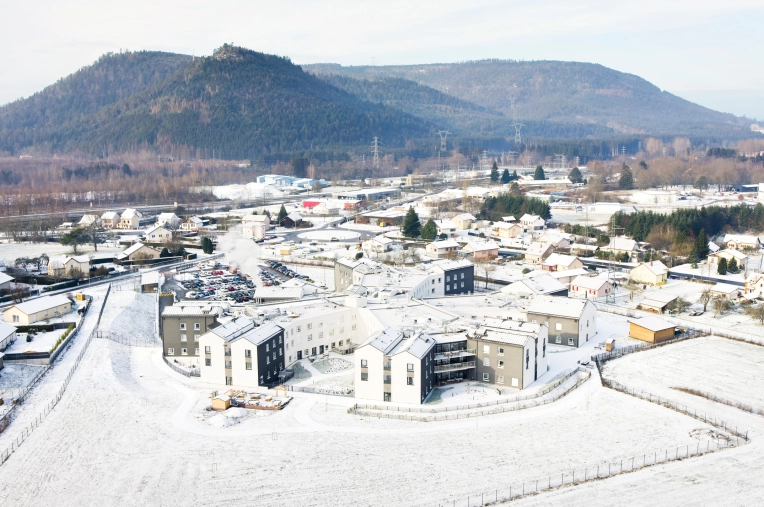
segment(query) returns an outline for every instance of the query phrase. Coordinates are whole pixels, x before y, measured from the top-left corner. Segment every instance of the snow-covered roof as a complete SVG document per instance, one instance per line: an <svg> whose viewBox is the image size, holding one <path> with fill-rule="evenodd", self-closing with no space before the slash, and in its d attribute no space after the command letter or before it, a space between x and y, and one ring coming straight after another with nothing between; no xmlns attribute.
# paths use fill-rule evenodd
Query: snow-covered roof
<svg viewBox="0 0 764 507"><path fill-rule="evenodd" d="M522 279L507 286L501 289L501 292L505 292L512 293L523 287L535 295L544 295L559 292L565 290L565 286L547 273L529 278Z"/></svg>
<svg viewBox="0 0 764 507"><path fill-rule="evenodd" d="M505 217L501 217L504 222L512 222L516 221L515 217L513 216L503 216Z"/></svg>
<svg viewBox="0 0 764 507"><path fill-rule="evenodd" d="M0 322L0 338L5 338L12 334L16 332L17 328L13 326L4 322Z"/></svg>
<svg viewBox="0 0 764 507"><path fill-rule="evenodd" d="M543 263L544 265L563 266L567 267L574 263L578 259L576 256L564 255L565 254L552 253Z"/></svg>
<svg viewBox="0 0 764 507"><path fill-rule="evenodd" d="M383 235L382 235L377 236L373 237L375 238L371 238L371 240L381 244L386 245L394 242L394 240Z"/></svg>
<svg viewBox="0 0 764 507"><path fill-rule="evenodd" d="M653 274L658 275L666 274L668 271L668 267L660 261L656 260L657 261L651 261L647 263L643 263L636 267L632 269L632 271L639 268L641 266L643 266L652 272Z"/></svg>
<svg viewBox="0 0 764 507"><path fill-rule="evenodd" d="M120 254L122 256L126 257L131 255L139 250L144 246L141 242L136 242Z"/></svg>
<svg viewBox="0 0 764 507"><path fill-rule="evenodd" d="M162 224L158 224L153 226L149 229L146 231L145 236L147 237L151 234L152 234L159 229L162 229L168 232L171 232L163 225L165 225L163 222Z"/></svg>
<svg viewBox="0 0 764 507"><path fill-rule="evenodd" d="M576 269L566 270L549 272L549 275L556 279L562 278L575 277L583 275L589 275L589 271L585 268L578 268Z"/></svg>
<svg viewBox="0 0 764 507"><path fill-rule="evenodd" d="M612 237L607 248L610 249L625 251L631 251L637 249L637 243L634 239L623 237Z"/></svg>
<svg viewBox="0 0 764 507"><path fill-rule="evenodd" d="M460 269L474 265L470 261L466 259L454 260L440 259L432 263L429 270L430 272L434 270L442 272L450 271L456 269Z"/></svg>
<svg viewBox="0 0 764 507"><path fill-rule="evenodd" d="M720 247L713 242L711 241L708 242L708 247L710 252L714 253L720 250Z"/></svg>
<svg viewBox="0 0 764 507"><path fill-rule="evenodd" d="M597 277L583 276L579 276L571 281L571 286L575 286L593 290L598 290L610 282L606 279Z"/></svg>
<svg viewBox="0 0 764 507"><path fill-rule="evenodd" d="M255 222L262 223L269 222L269 219L267 215L246 215L242 217L242 222Z"/></svg>
<svg viewBox="0 0 764 507"><path fill-rule="evenodd" d="M406 339L401 341L390 353L390 355L398 354L403 352L407 352L416 357L421 359L436 345L436 341L427 334L422 333L420 334L413 335Z"/></svg>
<svg viewBox="0 0 764 507"><path fill-rule="evenodd" d="M716 283L710 290L713 292L724 294L731 294L736 291L742 290L742 288L731 284L723 283Z"/></svg>
<svg viewBox="0 0 764 507"><path fill-rule="evenodd" d="M726 234L724 239L724 243L731 242L729 241L734 241L738 243L749 244L758 244L759 240L757 236L749 235L730 234Z"/></svg>
<svg viewBox="0 0 764 507"><path fill-rule="evenodd" d="M728 249L721 250L710 255L717 257L720 257L726 254L734 258L739 261L746 260L748 256L742 253L735 249L727 248Z"/></svg>
<svg viewBox="0 0 764 507"><path fill-rule="evenodd" d="M90 263L90 258L86 255L82 255L78 256L56 256L49 259L49 264L56 266L62 266L71 260L73 260L78 263Z"/></svg>
<svg viewBox="0 0 764 507"><path fill-rule="evenodd" d="M469 220L474 221L477 219L471 214L467 213L463 213L458 215L452 218L457 218L461 220Z"/></svg>
<svg viewBox="0 0 764 507"><path fill-rule="evenodd" d="M593 304L587 299L580 299L560 297L544 296L537 296L528 307L526 311L530 313L577 319L581 317L587 306Z"/></svg>
<svg viewBox="0 0 764 507"><path fill-rule="evenodd" d="M78 223L84 225L90 225L99 221L99 217L97 215L91 214L85 214Z"/></svg>
<svg viewBox="0 0 764 507"><path fill-rule="evenodd" d="M455 230L456 226L450 219L446 219L442 220L434 220L436 227L440 229L444 229Z"/></svg>
<svg viewBox="0 0 764 507"><path fill-rule="evenodd" d="M521 227L517 224L508 222L504 221L506 222L495 222L492 227L496 229L510 229L514 227Z"/></svg>
<svg viewBox="0 0 764 507"><path fill-rule="evenodd" d="M644 306L648 306L653 307L662 308L677 299L678 296L662 292L652 293L647 295L641 304Z"/></svg>
<svg viewBox="0 0 764 507"><path fill-rule="evenodd" d="M519 220L523 223L531 223L535 222L539 220L544 221L540 216L536 215L529 214L525 213Z"/></svg>
<svg viewBox="0 0 764 507"><path fill-rule="evenodd" d="M257 287L255 293L255 298L270 299L301 299L304 293L302 287Z"/></svg>
<svg viewBox="0 0 764 507"><path fill-rule="evenodd" d="M369 345L379 350L387 355L399 342L403 337L402 333L391 328L386 328L368 339L363 345Z"/></svg>
<svg viewBox="0 0 764 507"><path fill-rule="evenodd" d="M529 340L533 340L532 336L528 334L508 331L499 331L487 330L485 334L479 337L479 339L513 346L519 346L524 347Z"/></svg>
<svg viewBox="0 0 764 507"><path fill-rule="evenodd" d="M296 212L291 212L293 213L289 213L285 218L288 218L294 222L296 222L302 220L302 218L300 214Z"/></svg>
<svg viewBox="0 0 764 507"><path fill-rule="evenodd" d="M202 218L195 216L188 218L186 222L190 222L194 224L200 225L204 223L206 221L202 219Z"/></svg>
<svg viewBox="0 0 764 507"><path fill-rule="evenodd" d="M638 319L628 319L628 323L629 322L654 332L658 332L664 330L674 328L674 325L668 323L660 318L648 316L645 316Z"/></svg>
<svg viewBox="0 0 764 507"><path fill-rule="evenodd" d="M542 255L548 251L552 246L550 243L533 242L526 251L526 255Z"/></svg>
<svg viewBox="0 0 764 507"><path fill-rule="evenodd" d="M474 252L485 251L498 250L499 246L493 241L484 241L482 242L470 242L465 245L464 249Z"/></svg>
<svg viewBox="0 0 764 507"><path fill-rule="evenodd" d="M235 341L239 339L244 339L256 345L259 345L270 339L281 332L283 328L277 324L272 322L268 322L245 333L227 341Z"/></svg>
<svg viewBox="0 0 764 507"><path fill-rule="evenodd" d="M66 297L62 295L56 295L52 296L45 296L17 304L9 308L16 308L27 315L36 313L65 304L71 304L71 301Z"/></svg>
<svg viewBox="0 0 764 507"><path fill-rule="evenodd" d="M172 221L177 220L180 218L178 216L173 213L169 212L167 213L160 213L157 217L157 221Z"/></svg>
<svg viewBox="0 0 764 507"><path fill-rule="evenodd" d="M102 220L116 220L119 218L119 214L115 212L111 211L109 211L102 214L101 217Z"/></svg>
<svg viewBox="0 0 764 507"><path fill-rule="evenodd" d="M0 272L0 284L2 284L13 280L15 279L11 276L10 276L3 272Z"/></svg>
<svg viewBox="0 0 764 507"><path fill-rule="evenodd" d="M207 306L189 305L182 303L177 305L173 305L165 307L162 313L162 317L199 317L218 316L222 314L222 309L218 306Z"/></svg>
<svg viewBox="0 0 764 507"><path fill-rule="evenodd" d="M141 285L158 284L160 280L160 273L157 271L149 271L141 274Z"/></svg>
<svg viewBox="0 0 764 507"><path fill-rule="evenodd" d="M141 217L142 215L140 212L135 209L129 208L128 208L121 214L121 218L126 219L130 219L134 217Z"/></svg>
<svg viewBox="0 0 764 507"><path fill-rule="evenodd" d="M226 341L231 341L241 335L254 328L255 326L254 321L241 317L237 317L215 328L208 331L208 332L218 336Z"/></svg>
<svg viewBox="0 0 764 507"><path fill-rule="evenodd" d="M596 251L599 247L596 245L588 245L580 243L575 243L570 246L571 251L572 250Z"/></svg>
<svg viewBox="0 0 764 507"><path fill-rule="evenodd" d="M446 248L458 248L459 246L455 240L451 239L448 239L440 241L435 241L429 244L430 246L437 249Z"/></svg>

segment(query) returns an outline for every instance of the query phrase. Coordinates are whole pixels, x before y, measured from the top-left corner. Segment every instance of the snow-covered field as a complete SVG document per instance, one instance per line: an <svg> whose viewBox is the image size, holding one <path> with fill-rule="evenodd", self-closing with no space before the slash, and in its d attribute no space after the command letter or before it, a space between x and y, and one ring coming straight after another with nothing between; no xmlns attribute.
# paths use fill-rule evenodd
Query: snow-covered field
<svg viewBox="0 0 764 507"><path fill-rule="evenodd" d="M334 373L344 371L349 369L353 367L353 364L349 361L343 359L337 358L329 358L324 360L320 360L313 363L313 367L325 374Z"/></svg>

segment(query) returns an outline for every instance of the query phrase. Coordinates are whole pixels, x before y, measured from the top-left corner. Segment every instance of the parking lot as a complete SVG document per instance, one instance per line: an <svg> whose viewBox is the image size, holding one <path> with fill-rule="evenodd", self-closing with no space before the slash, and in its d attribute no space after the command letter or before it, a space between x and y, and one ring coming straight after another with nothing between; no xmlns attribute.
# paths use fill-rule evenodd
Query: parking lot
<svg viewBox="0 0 764 507"><path fill-rule="evenodd" d="M239 273L232 273L219 264L213 269L201 269L198 273L189 274L190 279L178 282L186 291L185 298L198 300L207 299L215 301L225 301L239 303L249 302L253 299L256 286L253 281L247 279Z"/></svg>

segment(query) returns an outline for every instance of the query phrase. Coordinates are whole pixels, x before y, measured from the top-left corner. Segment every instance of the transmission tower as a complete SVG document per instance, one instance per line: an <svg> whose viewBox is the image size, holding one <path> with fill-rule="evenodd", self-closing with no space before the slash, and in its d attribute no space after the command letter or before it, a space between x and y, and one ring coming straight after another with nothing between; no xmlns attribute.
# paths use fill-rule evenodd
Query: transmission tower
<svg viewBox="0 0 764 507"><path fill-rule="evenodd" d="M440 151L443 152L447 151L447 136L451 134L448 130L442 130L437 132L440 138L441 143L440 146Z"/></svg>
<svg viewBox="0 0 764 507"><path fill-rule="evenodd" d="M485 148L482 153L482 167L487 169L488 165L487 151Z"/></svg>
<svg viewBox="0 0 764 507"><path fill-rule="evenodd" d="M513 114L513 121L512 125L515 129L515 146L518 147L521 143L521 128L525 125L517 120L517 111L514 98L511 98L511 107Z"/></svg>
<svg viewBox="0 0 764 507"><path fill-rule="evenodd" d="M379 167L379 138L375 136L373 139L372 145L371 145L373 157L373 167L378 169Z"/></svg>

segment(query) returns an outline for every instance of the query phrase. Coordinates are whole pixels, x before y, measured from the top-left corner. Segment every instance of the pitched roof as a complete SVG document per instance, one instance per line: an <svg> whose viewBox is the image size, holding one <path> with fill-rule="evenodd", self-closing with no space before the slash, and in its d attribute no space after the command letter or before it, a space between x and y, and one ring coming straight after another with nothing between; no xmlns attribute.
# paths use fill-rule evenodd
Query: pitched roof
<svg viewBox="0 0 764 507"><path fill-rule="evenodd" d="M512 222L516 221L515 217L513 216L503 216L505 217L501 217L504 222Z"/></svg>
<svg viewBox="0 0 764 507"><path fill-rule="evenodd" d="M141 213L136 210L137 209L128 208L121 214L121 218L129 219L135 217L142 217Z"/></svg>
<svg viewBox="0 0 764 507"><path fill-rule="evenodd" d="M208 331L208 333L211 333L227 341L231 341L241 335L254 328L255 326L254 321L241 317L237 317L215 328Z"/></svg>
<svg viewBox="0 0 764 507"><path fill-rule="evenodd" d="M408 352L412 355L420 359L421 359L436 345L436 341L430 336L423 333L413 335L402 341L390 352L390 356L404 352Z"/></svg>
<svg viewBox="0 0 764 507"><path fill-rule="evenodd" d="M587 305L592 305L591 301L587 299L568 298L547 296L537 296L526 309L527 313L555 316L566 318L580 318L585 310Z"/></svg>
<svg viewBox="0 0 764 507"><path fill-rule="evenodd" d="M1 284L14 280L14 278L3 272L0 272L0 284Z"/></svg>
<svg viewBox="0 0 764 507"><path fill-rule="evenodd" d="M552 246L550 243L533 242L526 251L526 255L542 255L548 251Z"/></svg>
<svg viewBox="0 0 764 507"><path fill-rule="evenodd" d="M542 295L555 293L566 290L565 286L547 273L530 278L525 278L511 284L501 289L501 292L507 292L511 293L515 291L521 286L523 286L535 295Z"/></svg>
<svg viewBox="0 0 764 507"><path fill-rule="evenodd" d="M582 275L572 280L571 285L572 286L582 287L586 289L598 290L604 285L610 282L606 279L598 277L593 277Z"/></svg>
<svg viewBox="0 0 764 507"><path fill-rule="evenodd" d="M399 342L403 337L402 332L390 328L386 328L368 339L363 345L369 345L379 350L387 355Z"/></svg>
<svg viewBox="0 0 764 507"><path fill-rule="evenodd" d="M9 308L16 308L26 314L33 314L48 309L68 303L71 304L71 301L66 297L62 295L55 295L53 296L45 296L17 304Z"/></svg>
<svg viewBox="0 0 764 507"><path fill-rule="evenodd" d="M101 217L102 220L116 220L119 218L119 214L115 212L111 211L110 211L103 213Z"/></svg>
<svg viewBox="0 0 764 507"><path fill-rule="evenodd" d="M742 290L742 287L736 286L731 284L723 283L717 283L711 287L710 291L726 294L730 294L736 291Z"/></svg>
<svg viewBox="0 0 764 507"><path fill-rule="evenodd" d="M463 249L467 249L473 252L486 251L496 250L500 247L494 242L492 241L484 241L480 242L468 242Z"/></svg>
<svg viewBox="0 0 764 507"><path fill-rule="evenodd" d="M136 252L146 245L143 244L139 242L136 242L131 246L121 253L120 255L126 257ZM147 246L147 248L153 248L148 246Z"/></svg>
<svg viewBox="0 0 764 507"><path fill-rule="evenodd" d="M469 220L474 221L477 219L472 214L466 213L461 213L463 214L459 214L452 218L458 218L462 220Z"/></svg>
<svg viewBox="0 0 764 507"><path fill-rule="evenodd" d="M569 266L578 259L576 256L564 255L565 254L552 253L543 263L544 265Z"/></svg>
<svg viewBox="0 0 764 507"><path fill-rule="evenodd" d="M542 217L535 215L525 213L520 219L521 222L532 222L536 221Z"/></svg>
<svg viewBox="0 0 764 507"><path fill-rule="evenodd" d="M724 238L724 243L731 241L735 241L739 243L752 244L759 243L759 239L757 236L751 235L726 234Z"/></svg>
<svg viewBox="0 0 764 507"><path fill-rule="evenodd" d="M226 341L232 342L240 339L244 339L256 345L259 345L283 331L283 328L274 322L269 322L267 323L248 331L242 335L238 335Z"/></svg>
<svg viewBox="0 0 764 507"><path fill-rule="evenodd" d="M448 248L459 247L459 245L455 240L451 239L446 239L446 240L430 242L432 243L428 244L432 246L432 247L440 249L441 248Z"/></svg>
<svg viewBox="0 0 764 507"><path fill-rule="evenodd" d="M722 256L722 254L727 254L732 257L733 257L737 260L741 261L747 259L747 255L742 253L735 249L727 248L728 249L721 250L711 254L711 256L718 257Z"/></svg>
<svg viewBox="0 0 764 507"><path fill-rule="evenodd" d="M4 338L15 332L16 332L17 328L11 325L4 322L0 322L0 338Z"/></svg>
<svg viewBox="0 0 764 507"><path fill-rule="evenodd" d="M628 319L628 323L629 322L654 332L658 332L666 329L670 329L675 327L674 325L668 323L662 319L655 317L645 316L638 319Z"/></svg>
<svg viewBox="0 0 764 507"><path fill-rule="evenodd" d="M637 248L637 244L636 240L630 238L622 237L613 237L607 247L616 250L631 251Z"/></svg>
<svg viewBox="0 0 764 507"><path fill-rule="evenodd" d="M642 263L638 266L632 269L633 271L643 266L652 272L653 274L658 275L666 274L668 271L668 267L660 261L658 259L657 261L653 261L646 263Z"/></svg>

